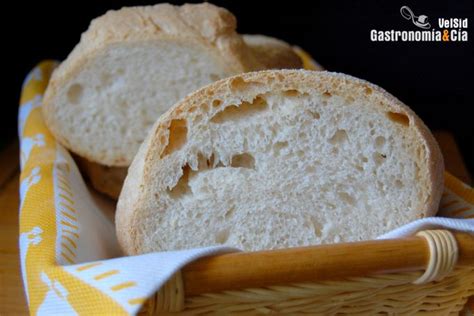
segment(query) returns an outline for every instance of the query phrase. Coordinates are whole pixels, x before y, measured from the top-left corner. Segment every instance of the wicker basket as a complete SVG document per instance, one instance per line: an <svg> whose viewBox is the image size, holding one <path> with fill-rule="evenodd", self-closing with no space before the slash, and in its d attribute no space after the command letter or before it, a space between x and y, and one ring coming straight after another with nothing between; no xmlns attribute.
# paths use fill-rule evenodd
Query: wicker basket
<svg viewBox="0 0 474 316"><path fill-rule="evenodd" d="M446 230L430 230L409 238L340 244L260 252L227 254L203 259L190 264L172 278L145 306L142 312L149 314L161 314L169 312L180 312L184 314L219 313L265 314L269 313L326 315L343 314L357 315L392 314L458 315L474 292L474 236L461 233L452 233Z"/></svg>

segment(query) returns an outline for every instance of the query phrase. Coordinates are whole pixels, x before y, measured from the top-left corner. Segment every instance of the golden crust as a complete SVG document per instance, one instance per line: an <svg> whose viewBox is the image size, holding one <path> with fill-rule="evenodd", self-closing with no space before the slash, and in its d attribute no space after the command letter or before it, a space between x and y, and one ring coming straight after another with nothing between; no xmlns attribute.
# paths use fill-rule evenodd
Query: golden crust
<svg viewBox="0 0 474 316"><path fill-rule="evenodd" d="M264 64L266 69L285 69L302 68L303 65L302 61L291 46L285 42L272 37L261 35L250 35L246 34L242 36L247 46L252 49L253 53L260 62L260 63Z"/></svg>
<svg viewBox="0 0 474 316"><path fill-rule="evenodd" d="M244 61L238 58L242 54L238 51L245 48L242 41L235 31L236 25L235 17L228 10L207 3L192 5L174 6L166 3L152 6L125 7L119 10L111 10L102 16L92 20L88 30L82 34L80 42L74 49L63 64L55 72L57 77L64 77L72 72L77 64L81 66L95 51L114 43L120 43L126 41L145 41L166 38L188 39L194 41L199 41L206 45L211 45L225 53L222 58L229 58L229 65L236 67L235 71L246 71ZM234 54L227 55L230 52Z"/></svg>
<svg viewBox="0 0 474 316"><path fill-rule="evenodd" d="M91 162L79 156L75 155L74 157L82 173L87 177L94 188L95 189L100 192L115 200L117 200L120 194L121 189L124 181L126 177L128 168L124 167L110 167Z"/></svg>

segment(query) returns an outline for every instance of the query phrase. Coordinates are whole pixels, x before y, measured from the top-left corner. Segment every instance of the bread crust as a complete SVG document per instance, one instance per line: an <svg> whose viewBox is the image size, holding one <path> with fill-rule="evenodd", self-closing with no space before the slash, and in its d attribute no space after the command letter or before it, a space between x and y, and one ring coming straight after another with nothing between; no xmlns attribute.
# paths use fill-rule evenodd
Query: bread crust
<svg viewBox="0 0 474 316"><path fill-rule="evenodd" d="M186 4L182 6L175 6L168 4L160 4L152 6L136 7L125 7L119 10L112 10L92 21L87 31L82 34L80 41L67 58L59 67L54 70L43 99L43 115L48 127L62 145L85 158L108 166L126 167L131 163L131 158L120 156L115 157L101 156L97 153L93 153L70 142L55 117L55 109L63 104L56 104L55 99L61 89L98 55L109 46L118 44L155 41L159 40L180 41L202 45L213 51L222 59L221 63L231 74L266 68L255 57L239 35L235 31L237 19L227 10L208 3L202 4Z"/></svg>
<svg viewBox="0 0 474 316"><path fill-rule="evenodd" d="M127 167L110 167L89 161L79 156L75 155L74 158L80 169L83 174L87 177L94 188L95 189L100 192L115 200L119 197L122 186L127 174Z"/></svg>
<svg viewBox="0 0 474 316"><path fill-rule="evenodd" d="M169 133L168 129L172 120L185 118L191 120L198 114L205 114L198 105L211 102L215 98L225 99L234 96L243 100L252 100L257 94L277 90L296 90L308 93L323 93L327 91L343 97L352 97L356 96L366 99L369 104L376 108L381 107L386 111L403 114L408 117L410 126L417 134L419 139L427 150L425 156L417 159L429 159L429 166L427 172L429 200L425 201L420 201L420 205L414 208L421 211L421 217L434 216L437 210L443 189L443 177L444 165L440 150L430 131L412 110L383 89L366 81L348 75L323 71L293 70L268 70L256 72L240 74L211 84L189 95L159 118L151 130L133 161L126 179L118 202L116 216L116 229L119 242L125 253L132 255L142 252L142 242L147 232L140 231L141 222L148 220L141 216L142 211L148 208L149 200L153 195L156 199L156 192L151 192L150 184L160 168L160 158L166 147ZM235 83L242 85L242 89L235 90ZM215 110L220 112L226 105L222 105Z"/></svg>
<svg viewBox="0 0 474 316"><path fill-rule="evenodd" d="M265 69L283 69L302 68L303 64L301 60L289 44L281 40L271 37L263 35L252 35L246 34L242 36L245 43L252 49L253 53L260 62L265 65Z"/></svg>

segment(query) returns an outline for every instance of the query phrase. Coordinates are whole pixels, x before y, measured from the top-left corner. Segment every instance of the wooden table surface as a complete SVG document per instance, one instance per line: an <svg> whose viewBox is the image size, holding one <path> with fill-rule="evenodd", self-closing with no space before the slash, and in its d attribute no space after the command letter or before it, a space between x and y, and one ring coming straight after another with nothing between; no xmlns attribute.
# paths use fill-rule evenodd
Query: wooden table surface
<svg viewBox="0 0 474 316"><path fill-rule="evenodd" d="M28 314L20 273L18 241L18 213L19 197L18 193L19 187L19 173L18 158L19 154L18 143L16 142L9 146L0 153L0 315L23 315ZM454 175L465 182L471 184L471 180L454 139L450 133L446 132L436 132L435 134L444 156L446 169Z"/></svg>

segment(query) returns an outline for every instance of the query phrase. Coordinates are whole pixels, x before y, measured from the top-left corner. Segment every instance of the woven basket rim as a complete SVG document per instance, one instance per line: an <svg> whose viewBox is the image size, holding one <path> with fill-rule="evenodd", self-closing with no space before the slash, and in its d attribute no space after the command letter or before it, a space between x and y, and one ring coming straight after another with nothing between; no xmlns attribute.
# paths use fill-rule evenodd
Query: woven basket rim
<svg viewBox="0 0 474 316"><path fill-rule="evenodd" d="M425 239L419 236L401 238L344 243L262 251L229 253L200 259L184 267L181 271L185 287L186 295L194 296L205 293L248 288L256 288L281 284L315 282L344 279L350 277L362 277L370 275L416 271L423 272L427 267L430 257L430 251L429 246ZM460 251L456 265L474 265L474 236L466 233L452 232Z"/></svg>

